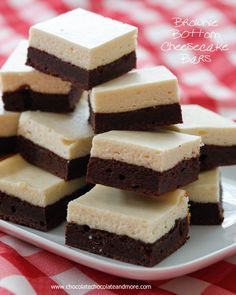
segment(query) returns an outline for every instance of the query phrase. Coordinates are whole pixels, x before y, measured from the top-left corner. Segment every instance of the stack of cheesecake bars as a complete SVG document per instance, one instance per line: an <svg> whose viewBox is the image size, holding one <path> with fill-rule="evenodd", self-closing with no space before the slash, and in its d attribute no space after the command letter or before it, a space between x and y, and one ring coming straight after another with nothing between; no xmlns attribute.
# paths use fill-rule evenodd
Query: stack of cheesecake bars
<svg viewBox="0 0 236 295"><path fill-rule="evenodd" d="M45 22L31 26L28 40L20 43L1 69L2 101L0 120L0 151L3 158L0 163L0 218L40 230L47 231L59 225L67 216L66 245L126 262L147 266L153 266L175 251L187 241L189 232L189 223L196 225L220 225L223 219L219 166L236 164L236 124L208 110L196 105L180 106L177 78L164 66L134 70L136 63L137 28L81 9L77 9Z"/></svg>

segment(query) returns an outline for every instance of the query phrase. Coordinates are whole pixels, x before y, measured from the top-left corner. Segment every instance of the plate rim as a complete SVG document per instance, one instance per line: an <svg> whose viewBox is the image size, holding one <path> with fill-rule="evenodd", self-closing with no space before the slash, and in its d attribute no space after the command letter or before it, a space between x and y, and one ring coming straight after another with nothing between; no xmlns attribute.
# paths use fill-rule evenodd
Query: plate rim
<svg viewBox="0 0 236 295"><path fill-rule="evenodd" d="M32 244L45 250L91 268L117 276L130 279L143 280L156 280L169 279L187 274L188 273L193 272L217 262L230 256L236 254L236 242L224 248L218 250L212 253L190 261L190 262L179 264L176 266L169 266L157 268L152 268L134 265L130 264L120 265L118 267L114 266L114 260L109 261L110 259L105 261L98 257L94 257L82 250L77 249L64 245L62 245L45 237L39 236L35 233L30 232L26 229L22 228L19 226L6 221L0 220L0 231L20 239L28 243Z"/></svg>

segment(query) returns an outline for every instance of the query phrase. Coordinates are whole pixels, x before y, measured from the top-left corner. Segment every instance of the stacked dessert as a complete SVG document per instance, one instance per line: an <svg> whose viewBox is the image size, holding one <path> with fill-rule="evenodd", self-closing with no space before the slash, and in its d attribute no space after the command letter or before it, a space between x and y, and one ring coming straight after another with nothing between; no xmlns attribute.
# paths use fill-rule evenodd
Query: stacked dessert
<svg viewBox="0 0 236 295"><path fill-rule="evenodd" d="M0 162L0 218L44 231L51 229L65 220L67 207L69 201L85 193L92 186L86 183L85 178L92 140L94 134L88 122L89 110L87 101L88 93L77 87L72 86L70 82L61 79L38 71L26 65L29 43L23 40L17 47L1 69L2 103L0 118L2 123L0 129L0 147L1 157L11 154L17 150L19 154L11 156Z"/></svg>
<svg viewBox="0 0 236 295"><path fill-rule="evenodd" d="M68 245L76 247L98 254L128 262L148 266L153 266L172 253L185 243L188 237L189 224L188 211L188 198L186 192L178 188L197 180L199 172L199 158L201 141L200 137L157 128L182 121L177 78L164 66L134 70L120 77L92 88L89 98L90 112L90 122L96 135L93 139L87 174L87 181L96 185L93 189L83 196L69 203L67 216L66 241Z"/></svg>
<svg viewBox="0 0 236 295"><path fill-rule="evenodd" d="M135 52L137 33L137 28L89 12L81 9L77 9L44 23L36 25L31 28L29 41L22 41L17 47L1 69L2 98L0 119L2 123L0 129L0 155L5 156L13 153L17 150L18 154L10 157L0 162L0 218L41 230L48 230L56 226L65 219L68 202L86 192L93 185L86 183L85 178L94 133L88 121L89 115L88 94L87 90L94 86L119 76L135 68L136 60Z"/></svg>
<svg viewBox="0 0 236 295"><path fill-rule="evenodd" d="M41 230L48 230L56 226L65 220L67 205L69 201L86 192L90 187L85 180L86 170L93 136L93 132L87 121L89 110L87 103L87 93L81 90L73 91L70 83L37 71L30 67L25 65L27 53L28 42L22 41L7 61L1 70L4 110L1 116L2 123L0 132L7 136L1 138L1 150L5 155L13 152L17 149L19 153L0 162L0 218ZM35 113L30 110L40 110Z"/></svg>
<svg viewBox="0 0 236 295"><path fill-rule="evenodd" d="M188 238L189 224L189 194L193 224L221 223L223 219L218 169L203 172L198 180L200 156L202 170L222 165L236 164L235 124L219 117L211 119L209 114L205 114L204 129L199 122L207 111L194 106L183 108L183 119L180 104L177 78L164 66L135 70L136 58L137 28L81 9L77 9L30 28L29 41L22 41L1 70L4 110L0 115L2 122L0 129L0 150L1 154L12 153L17 148L19 153L0 162L0 218L42 230L48 230L58 225L65 218L68 201L66 236L66 244L101 255L140 265L153 266L182 246ZM218 222L212 221L218 213Z"/></svg>
<svg viewBox="0 0 236 295"><path fill-rule="evenodd" d="M89 106L90 112L89 121L96 135L93 140L87 174L87 181L96 185L93 189L83 196L71 202L68 208L66 235L66 241L68 245L125 261L148 266L156 264L184 244L188 237L188 199L185 191L178 188L197 180L199 171L199 157L201 140L199 136L188 135L162 129L162 130L149 131L159 127L182 122L177 78L164 66L129 71L135 66L136 28L108 20L87 12L79 10L35 26L31 30L27 63L43 72L60 77L72 83L74 88L79 87L89 91ZM86 27L82 32L70 24L75 19L81 19ZM101 30L97 33L96 26Z"/></svg>

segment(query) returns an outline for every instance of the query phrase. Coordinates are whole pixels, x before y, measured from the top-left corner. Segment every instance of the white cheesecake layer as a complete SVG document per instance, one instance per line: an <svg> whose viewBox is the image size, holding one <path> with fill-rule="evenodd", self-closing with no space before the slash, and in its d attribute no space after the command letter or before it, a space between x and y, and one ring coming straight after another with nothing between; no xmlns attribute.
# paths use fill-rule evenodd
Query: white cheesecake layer
<svg viewBox="0 0 236 295"><path fill-rule="evenodd" d="M199 179L196 181L182 188L186 190L190 201L201 203L218 203L220 200L220 175L219 168L218 168L204 172L199 173Z"/></svg>
<svg viewBox="0 0 236 295"><path fill-rule="evenodd" d="M78 8L49 20L35 25L30 28L29 39L29 46L46 52L57 57L63 61L69 63L87 70L91 70L103 65L108 64L135 50L137 41L137 28L133 26L119 22L85 10Z"/></svg>
<svg viewBox="0 0 236 295"><path fill-rule="evenodd" d="M236 123L198 105L183 105L182 108L183 123L171 126L172 129L183 133L201 136L203 143L208 145L227 146L236 146Z"/></svg>
<svg viewBox="0 0 236 295"><path fill-rule="evenodd" d="M15 136L17 135L17 131L20 115L20 113L14 112L5 111L3 105L2 99L0 97L0 137L8 137Z"/></svg>
<svg viewBox="0 0 236 295"><path fill-rule="evenodd" d="M28 139L34 143L49 150L62 157L69 160L89 155L92 143L93 132L88 122L89 113L87 97L87 92L84 92L76 107L75 111L73 113L65 114L56 114L41 112L24 112L20 118L18 134Z"/></svg>
<svg viewBox="0 0 236 295"><path fill-rule="evenodd" d="M91 157L97 157L103 159L115 160L149 168L155 171L163 172L164 171L172 168L183 160L187 160L199 156L201 141L201 137L188 135L166 130L161 130L155 131L156 132L133 131L111 131L104 133L95 136L92 144Z"/></svg>
<svg viewBox="0 0 236 295"><path fill-rule="evenodd" d="M14 196L33 205L43 207L53 204L61 199L66 196L71 194L80 188L84 187L86 183L84 177L66 182L62 179L47 172L30 164L23 160L19 155L15 155L0 162L0 191L12 196Z"/></svg>
<svg viewBox="0 0 236 295"><path fill-rule="evenodd" d="M55 94L68 94L71 88L71 83L63 81L59 78L54 77L40 72L35 70L31 67L25 65L27 53L28 42L24 40L19 43L19 44L3 66L0 72L1 81L2 87L2 92L13 92L17 90L23 86L28 86L32 90L36 92L42 93Z"/></svg>
<svg viewBox="0 0 236 295"><path fill-rule="evenodd" d="M132 111L145 108L171 104L179 103L178 80L165 66L158 66L156 67L134 70L118 78L97 86L92 89L90 96L90 102L93 111L99 113L112 113Z"/></svg>
<svg viewBox="0 0 236 295"><path fill-rule="evenodd" d="M181 190L174 191L161 196L156 199L147 198L134 193L100 185L96 185L92 190L81 197L69 203L68 207L67 222L82 225L87 225L93 229L103 230L109 232L119 235L126 235L133 239L140 240L146 243L153 243L171 230L174 226L176 220L186 218L188 214L188 199L185 191Z"/></svg>

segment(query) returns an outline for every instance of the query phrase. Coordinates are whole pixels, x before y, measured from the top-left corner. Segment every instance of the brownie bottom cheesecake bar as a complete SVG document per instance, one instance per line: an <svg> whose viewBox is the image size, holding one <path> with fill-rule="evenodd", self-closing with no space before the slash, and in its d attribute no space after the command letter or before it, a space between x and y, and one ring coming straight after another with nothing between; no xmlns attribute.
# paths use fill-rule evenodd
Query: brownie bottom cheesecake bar
<svg viewBox="0 0 236 295"><path fill-rule="evenodd" d="M153 129L162 126L179 123L182 123L182 119L181 108L179 102L179 98L177 78L164 66L158 66L156 67L133 70L122 76L93 88L89 95L90 111L90 117L89 119L93 129L96 134L106 132L112 130L144 130Z"/></svg>
<svg viewBox="0 0 236 295"><path fill-rule="evenodd" d="M146 194L158 196L190 183L197 180L199 171L199 163L200 137L183 134L165 130L159 130L155 132L129 131L116 131L114 130L94 136L92 147L87 173L87 181L91 183L110 186L125 190Z"/></svg>
<svg viewBox="0 0 236 295"><path fill-rule="evenodd" d="M111 80L124 74L136 66L136 50L137 29L133 26L109 19L83 9L78 8L47 21L31 27L29 34L29 46L26 64L31 66L36 69L47 74L58 77L75 85L82 89L88 90L95 86L107 81Z"/></svg>
<svg viewBox="0 0 236 295"><path fill-rule="evenodd" d="M201 136L204 144L201 148L200 155L200 170L203 171L209 170L221 166L236 165L236 123L215 113L200 106L196 105L183 105L182 107L183 123L167 127L182 133Z"/></svg>
<svg viewBox="0 0 236 295"><path fill-rule="evenodd" d="M190 202L191 224L194 225L217 225L222 223L224 219L224 211L222 205L222 189L220 183L220 175L219 168L199 173L199 179L196 181L184 187L189 197Z"/></svg>
<svg viewBox="0 0 236 295"><path fill-rule="evenodd" d="M70 246L108 257L126 262L150 267L156 264L171 254L183 245L188 238L188 231L189 227L188 218L188 199L184 190L177 190L162 196L157 199L146 198L135 193L122 191L118 189L97 185L91 191L77 199L69 203L68 208L66 235L66 244Z"/></svg>
<svg viewBox="0 0 236 295"><path fill-rule="evenodd" d="M86 92L78 103L74 112L69 114L55 114L39 112L24 112L21 116L19 123L18 134L18 150L21 155L26 161L67 181L81 177L86 175L88 161L89 161L91 145L93 136L93 132L88 122L88 114L89 116L87 97Z"/></svg>
<svg viewBox="0 0 236 295"><path fill-rule="evenodd" d="M72 86L69 82L62 81L60 78L53 77L44 73L37 71L31 67L25 65L28 47L28 43L26 40L22 40L8 59L1 69L0 73L2 96L4 104L4 108L9 111L19 112L28 111L26 110L59 113L73 112L77 103L82 95L82 90Z"/></svg>
<svg viewBox="0 0 236 295"><path fill-rule="evenodd" d="M0 162L0 217L1 219L23 225L40 230L45 231L55 227L65 219L67 206L68 202L77 197L83 194L89 190L89 185L86 185L84 178L76 179L75 180L66 182L58 177L53 175L27 163L19 155L15 155Z"/></svg>

